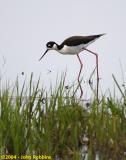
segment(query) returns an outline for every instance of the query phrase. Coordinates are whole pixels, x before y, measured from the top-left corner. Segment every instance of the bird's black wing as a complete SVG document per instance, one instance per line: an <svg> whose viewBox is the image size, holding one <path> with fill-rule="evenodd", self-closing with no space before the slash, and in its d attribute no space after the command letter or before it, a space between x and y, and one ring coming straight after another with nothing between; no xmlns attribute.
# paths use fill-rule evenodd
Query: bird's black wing
<svg viewBox="0 0 126 160"><path fill-rule="evenodd" d="M92 41L104 35L105 34L101 34L97 35L85 36L74 36L70 37L63 41L63 44L62 42L61 46L65 45L70 46L74 46L82 44L87 44Z"/></svg>

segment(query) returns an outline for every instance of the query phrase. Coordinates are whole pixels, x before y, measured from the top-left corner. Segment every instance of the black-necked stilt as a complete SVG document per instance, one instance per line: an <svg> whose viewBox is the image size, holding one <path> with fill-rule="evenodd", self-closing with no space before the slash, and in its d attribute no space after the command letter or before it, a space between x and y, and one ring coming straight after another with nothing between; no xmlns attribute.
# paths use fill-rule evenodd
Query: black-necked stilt
<svg viewBox="0 0 126 160"><path fill-rule="evenodd" d="M38 60L41 60L49 50L55 50L60 53L66 55L77 55L79 61L81 66L80 71L78 77L78 82L80 82L79 79L82 69L83 65L79 56L79 53L83 51L84 50L85 50L91 53L96 56L96 60L97 74L97 99L98 97L98 84L99 80L98 63L98 54L93 52L88 49L87 50L87 46L94 42L95 40L104 35L105 34L99 34L99 35L83 36L74 36L70 37L65 40L59 45L55 42L53 41L49 41L46 45L47 49L40 59ZM79 97L82 97L83 93L82 87L80 85L81 92L81 96Z"/></svg>

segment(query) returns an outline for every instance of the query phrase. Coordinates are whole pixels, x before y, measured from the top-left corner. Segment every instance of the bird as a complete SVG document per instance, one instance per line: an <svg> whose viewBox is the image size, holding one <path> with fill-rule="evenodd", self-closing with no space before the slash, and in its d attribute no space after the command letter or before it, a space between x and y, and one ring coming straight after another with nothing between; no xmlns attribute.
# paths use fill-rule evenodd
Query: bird
<svg viewBox="0 0 126 160"><path fill-rule="evenodd" d="M78 77L78 82L80 82L80 76L83 66L83 64L79 56L79 53L85 50L93 54L94 56L95 54L96 59L97 75L97 98L98 96L98 83L99 79L98 62L98 54L94 52L90 51L92 50L87 49L88 46L102 36L106 34L104 33L102 34L93 35L85 36L72 36L64 40L60 45L53 41L51 41L47 42L46 47L47 48L44 54L40 57L39 61L45 56L48 51L53 50L54 50L60 53L60 54L67 55L77 55L78 59L80 63L80 69ZM83 93L83 91L81 86L80 84L81 96L79 97L82 97Z"/></svg>

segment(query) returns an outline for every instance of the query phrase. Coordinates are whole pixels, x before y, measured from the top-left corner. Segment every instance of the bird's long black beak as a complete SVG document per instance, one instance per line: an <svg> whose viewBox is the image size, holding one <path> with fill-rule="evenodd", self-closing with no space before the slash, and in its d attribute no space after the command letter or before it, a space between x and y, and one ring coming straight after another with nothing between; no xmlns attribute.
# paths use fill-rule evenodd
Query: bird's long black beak
<svg viewBox="0 0 126 160"><path fill-rule="evenodd" d="M40 61L45 55L48 51L48 48L39 60Z"/></svg>

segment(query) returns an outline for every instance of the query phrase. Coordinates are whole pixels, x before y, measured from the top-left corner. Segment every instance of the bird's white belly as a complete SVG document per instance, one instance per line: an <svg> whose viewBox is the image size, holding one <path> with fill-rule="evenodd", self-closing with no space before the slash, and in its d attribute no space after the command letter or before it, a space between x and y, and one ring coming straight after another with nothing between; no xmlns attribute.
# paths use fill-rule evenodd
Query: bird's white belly
<svg viewBox="0 0 126 160"><path fill-rule="evenodd" d="M83 48L85 48L89 45L87 44L85 45L83 44L76 46L68 46L64 45L64 47L60 50L58 50L58 52L65 55L69 54L70 55L74 55L79 53L85 49Z"/></svg>

